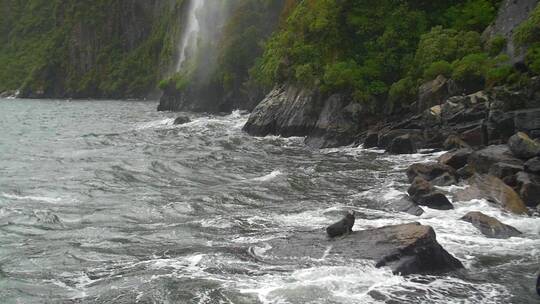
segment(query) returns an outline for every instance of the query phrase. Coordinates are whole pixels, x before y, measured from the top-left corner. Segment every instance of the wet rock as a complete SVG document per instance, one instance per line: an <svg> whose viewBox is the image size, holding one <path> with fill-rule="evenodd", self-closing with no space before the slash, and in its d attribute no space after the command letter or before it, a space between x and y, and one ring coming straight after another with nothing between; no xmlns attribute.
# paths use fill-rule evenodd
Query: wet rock
<svg viewBox="0 0 540 304"><path fill-rule="evenodd" d="M359 231L355 231L344 238L328 239L320 231L307 232L297 235L292 235L280 239L276 239L266 242L271 248L262 254L257 254L257 249L252 247L248 251L253 257L266 263L279 265L296 264L303 262L308 263L313 260L319 260L326 255L339 256L346 259L362 259L373 260L376 267L389 267L394 273L403 275L429 273L439 273L451 271L463 268L462 263L450 254L437 242L435 231L429 226L424 226L417 223L411 223Z"/></svg>
<svg viewBox="0 0 540 304"><path fill-rule="evenodd" d="M516 111L514 113L514 122L516 131L526 132L529 134L533 134L533 133L537 134L540 129L540 107L535 109L531 109Z"/></svg>
<svg viewBox="0 0 540 304"><path fill-rule="evenodd" d="M475 172L473 167L468 164L466 164L466 165L456 171L457 174L459 178L463 179L467 179L473 176Z"/></svg>
<svg viewBox="0 0 540 304"><path fill-rule="evenodd" d="M492 145L483 149L473 152L470 156L468 160L468 164L477 172L482 174L489 173L490 168L497 163L503 163L511 165L522 166L524 162L513 156L509 149L507 145Z"/></svg>
<svg viewBox="0 0 540 304"><path fill-rule="evenodd" d="M470 146L462 140L459 136L455 135L450 135L443 143L443 148L446 150L461 149L466 148L470 148Z"/></svg>
<svg viewBox="0 0 540 304"><path fill-rule="evenodd" d="M191 122L191 119L187 116L181 115L183 116L180 116L175 119L173 124L176 125L180 125L185 124Z"/></svg>
<svg viewBox="0 0 540 304"><path fill-rule="evenodd" d="M418 106L418 111L421 112L433 106L441 104L451 95L449 91L449 81L443 75L439 75L436 79L425 83L419 87Z"/></svg>
<svg viewBox="0 0 540 304"><path fill-rule="evenodd" d="M409 188L408 192L414 202L419 205L428 207L433 209L444 210L449 210L454 208L453 206L446 196L440 192L434 189L432 185L427 181L420 177L416 177Z"/></svg>
<svg viewBox="0 0 540 304"><path fill-rule="evenodd" d="M354 211L351 211L341 220L327 227L326 231L328 236L334 238L332 237L336 237L344 235L350 233L352 233L352 229L354 225L355 221L355 216Z"/></svg>
<svg viewBox="0 0 540 304"><path fill-rule="evenodd" d="M387 149L395 138L405 135L409 135L415 143L417 147L421 146L422 138L422 131L417 129L394 129L379 135L378 147L385 149Z"/></svg>
<svg viewBox="0 0 540 304"><path fill-rule="evenodd" d="M409 180L411 183L416 177L420 177L430 182L434 185L441 186L448 186L457 183L458 178L456 173L454 169L450 166L434 162L428 163L419 163L413 164L407 169L406 173Z"/></svg>
<svg viewBox="0 0 540 304"><path fill-rule="evenodd" d="M424 210L415 203L410 196L406 195L402 195L397 199L391 201L387 203L386 207L391 210L393 211L400 212L404 212L412 215L419 216L423 214Z"/></svg>
<svg viewBox="0 0 540 304"><path fill-rule="evenodd" d="M483 125L479 125L475 127L462 133L461 137L466 144L473 147L478 147L483 145L488 142L484 133L484 127Z"/></svg>
<svg viewBox="0 0 540 304"><path fill-rule="evenodd" d="M501 179L503 179L507 177L512 176L519 172L523 170L524 167L521 165L510 164L502 162L498 163L496 163L491 166L489 170L489 174L493 175Z"/></svg>
<svg viewBox="0 0 540 304"><path fill-rule="evenodd" d="M529 160L525 163L524 168L525 172L536 174L540 174L540 157L536 157Z"/></svg>
<svg viewBox="0 0 540 304"><path fill-rule="evenodd" d="M494 110L489 112L489 118L486 126L488 135L490 142L498 141L498 144L507 143L509 138L515 133L514 118L513 113L510 113L499 110Z"/></svg>
<svg viewBox="0 0 540 304"><path fill-rule="evenodd" d="M464 148L466 149L461 149L445 153L439 157L438 162L443 165L449 166L456 170L457 170L463 167L467 164L468 158L472 153L472 149Z"/></svg>
<svg viewBox="0 0 540 304"><path fill-rule="evenodd" d="M394 138L391 143L387 149L387 153L388 152L392 154L412 154L417 152L417 149L415 144L411 138L412 137L409 134L401 136Z"/></svg>
<svg viewBox="0 0 540 304"><path fill-rule="evenodd" d="M496 204L509 211L516 214L527 214L528 210L523 201L517 193L500 179L494 176L476 174L469 179L469 186L465 189L456 192L455 195L457 200L464 201L475 199L486 199L491 202Z"/></svg>
<svg viewBox="0 0 540 304"><path fill-rule="evenodd" d="M508 144L509 148L513 155L519 158L524 159L529 159L540 155L540 144L532 139L526 134L522 132L518 132L518 133L514 135L509 139Z"/></svg>
<svg viewBox="0 0 540 304"><path fill-rule="evenodd" d="M522 234L519 230L511 226L504 224L495 218L486 215L480 212L470 212L461 218L461 219L472 224L481 231L481 233L490 238L499 238L503 239L513 237Z"/></svg>
<svg viewBox="0 0 540 304"><path fill-rule="evenodd" d="M524 172L520 172L516 175L516 179L519 190L520 195L526 205L534 208L540 204L540 176Z"/></svg>
<svg viewBox="0 0 540 304"><path fill-rule="evenodd" d="M367 149L377 147L378 145L379 140L379 136L378 132L373 131L369 131L371 132L368 132L364 141L363 147Z"/></svg>

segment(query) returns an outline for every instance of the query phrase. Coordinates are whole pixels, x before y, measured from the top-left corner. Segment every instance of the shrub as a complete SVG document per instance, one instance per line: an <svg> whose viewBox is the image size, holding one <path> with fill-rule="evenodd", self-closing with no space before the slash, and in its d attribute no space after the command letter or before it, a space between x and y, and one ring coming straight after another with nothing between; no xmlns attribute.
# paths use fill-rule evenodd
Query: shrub
<svg viewBox="0 0 540 304"><path fill-rule="evenodd" d="M517 45L522 46L536 42L540 41L540 3L533 11L527 20L523 22L515 29L514 34L514 40Z"/></svg>
<svg viewBox="0 0 540 304"><path fill-rule="evenodd" d="M536 43L529 48L527 52L526 59L526 63L529 68L532 72L536 74L540 74L540 43Z"/></svg>
<svg viewBox="0 0 540 304"><path fill-rule="evenodd" d="M506 38L500 35L497 35L490 40L488 44L488 51L491 56L495 56L501 53L505 47L507 42Z"/></svg>
<svg viewBox="0 0 540 304"><path fill-rule="evenodd" d="M486 79L486 85L489 87L500 85L507 83L507 81L508 77L512 74L514 70L512 66L510 65L504 65L502 66L494 67L488 70L485 77Z"/></svg>
<svg viewBox="0 0 540 304"><path fill-rule="evenodd" d="M453 69L452 78L458 82L467 83L479 83L483 84L485 79L484 76L486 74L486 70L489 63L489 56L485 53L475 53L466 56L459 60L456 60L453 64Z"/></svg>
<svg viewBox="0 0 540 304"><path fill-rule="evenodd" d="M452 73L452 66L449 62L442 60L441 61L437 61L431 64L424 72L423 78L425 82L426 81L435 79L437 76L442 75L448 78L451 77Z"/></svg>
<svg viewBox="0 0 540 304"><path fill-rule="evenodd" d="M417 97L417 86L411 77L406 77L391 85L389 92L389 100L392 105L401 104L408 104Z"/></svg>

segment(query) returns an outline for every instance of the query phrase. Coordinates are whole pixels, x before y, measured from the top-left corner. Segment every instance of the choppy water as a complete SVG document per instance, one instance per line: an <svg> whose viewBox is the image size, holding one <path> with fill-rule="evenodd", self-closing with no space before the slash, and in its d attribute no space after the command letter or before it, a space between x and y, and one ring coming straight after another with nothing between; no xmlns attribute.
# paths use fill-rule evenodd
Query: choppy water
<svg viewBox="0 0 540 304"><path fill-rule="evenodd" d="M534 291L534 278L540 262L540 218L508 215L484 201L456 202L454 211L428 210L420 217L385 210L384 202L404 192L407 186L403 169L412 162L432 159L437 155L389 156L377 151L349 148L316 151L303 147L301 139L253 138L242 133L241 128L248 116L237 112L226 116L192 116L194 122L181 126L172 126L174 114L154 112L156 103L108 101L77 102L17 100L0 100L0 298L2 303L533 303L539 300ZM264 252L263 242L289 233L326 227L351 208L359 212L354 230L415 221L433 226L442 245L465 264L466 270L439 276L395 276L387 269L375 269L372 262L362 260L346 261L334 256L309 263L266 265L252 258L245 250L252 245ZM522 237L505 240L487 239L469 224L457 219L471 210L480 210L518 228L525 233Z"/></svg>

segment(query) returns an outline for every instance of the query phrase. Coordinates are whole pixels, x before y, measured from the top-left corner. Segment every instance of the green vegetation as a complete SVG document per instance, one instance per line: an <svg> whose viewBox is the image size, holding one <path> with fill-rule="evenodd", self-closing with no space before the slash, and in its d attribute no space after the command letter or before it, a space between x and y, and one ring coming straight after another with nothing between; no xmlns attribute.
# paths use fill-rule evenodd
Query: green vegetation
<svg viewBox="0 0 540 304"><path fill-rule="evenodd" d="M0 6L4 19L0 25L1 41L0 52L0 91L19 89L48 96L91 97L140 97L155 89L160 76L169 66L176 50L175 43L178 33L174 31L183 0L177 0L171 5L161 5L159 18L153 15L149 5L141 1L126 2L101 0L94 1L26 0L0 0ZM137 21L136 29L124 28ZM132 20L126 20L126 13L132 14Z"/></svg>
<svg viewBox="0 0 540 304"><path fill-rule="evenodd" d="M492 40L489 47L483 45L480 34L495 18L500 0L437 1L349 0L338 1L319 0L315 1L301 1L292 12L279 32L273 35L266 46L264 54L253 70L252 76L263 85L271 86L276 83L289 82L320 89L326 93L349 92L355 100L371 105L373 109L378 108L382 101L388 100L392 104L413 102L419 85L440 75L453 78L462 83L474 82L491 85L504 82L513 70L497 57L506 42L499 38Z"/></svg>
<svg viewBox="0 0 540 304"><path fill-rule="evenodd" d="M529 46L526 56L526 63L529 69L536 74L540 74L540 3L533 11L528 19L524 22L515 30L514 37L515 44L522 47Z"/></svg>

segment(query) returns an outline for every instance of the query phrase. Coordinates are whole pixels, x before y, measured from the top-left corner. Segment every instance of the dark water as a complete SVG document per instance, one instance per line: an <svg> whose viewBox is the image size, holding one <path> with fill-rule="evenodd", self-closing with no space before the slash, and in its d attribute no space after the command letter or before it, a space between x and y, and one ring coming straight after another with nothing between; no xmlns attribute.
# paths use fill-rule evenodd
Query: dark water
<svg viewBox="0 0 540 304"><path fill-rule="evenodd" d="M427 210L421 217L386 210L384 203L406 190L403 170L411 162L429 160L437 155L390 157L379 152L354 148L314 151L302 146L302 139L252 138L242 133L241 128L248 116L236 112L227 116L192 116L194 122L181 126L172 126L172 114L154 112L156 103L108 101L76 102L56 101L0 100L0 298L2 303L533 303L539 300L534 291L534 277L540 262L540 219L509 215L483 201L455 202L457 208L452 211ZM466 270L441 276L395 276L387 269L375 269L372 261L342 259L334 256L306 263L263 264L246 253L249 246L264 252L264 241L295 232L323 228L351 208L359 212L355 229L416 221L433 226L442 245L464 263ZM467 223L456 220L471 210L480 210L518 228L526 234L506 241L487 239Z"/></svg>

